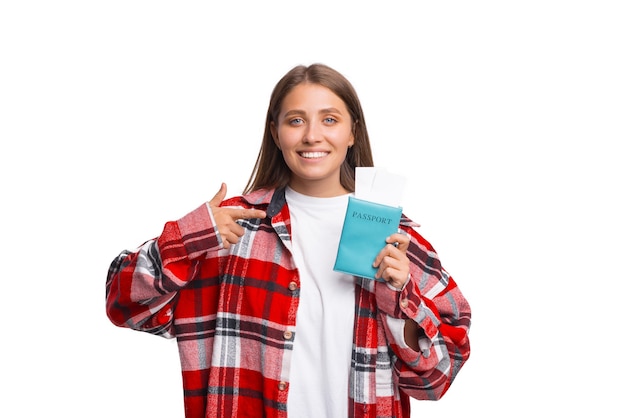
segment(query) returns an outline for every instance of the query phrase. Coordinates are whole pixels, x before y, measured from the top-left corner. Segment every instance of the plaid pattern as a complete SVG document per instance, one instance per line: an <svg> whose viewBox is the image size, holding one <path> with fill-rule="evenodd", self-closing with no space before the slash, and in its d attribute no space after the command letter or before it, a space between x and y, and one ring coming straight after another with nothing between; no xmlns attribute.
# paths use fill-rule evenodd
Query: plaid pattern
<svg viewBox="0 0 626 418"><path fill-rule="evenodd" d="M132 252L124 251L111 264L106 281L106 308L108 317L116 325L177 339L182 369L186 417L286 417L291 353L297 330L295 323L299 297L299 276L291 255L290 220L283 190L260 190L245 196L228 199L222 205L266 209L268 218L241 221L246 233L235 246L224 250L207 205L203 205L177 221L167 222L161 235ZM470 307L453 280L442 267L435 251L412 227L412 222L403 216L400 228L412 237L408 253L411 264L411 279L402 291L392 289L384 283L357 278L353 348L349 388L349 417L409 417L409 398L436 400L442 397L469 356ZM395 338L388 324L393 318L412 319L418 323L420 352L405 346L402 338Z"/></svg>

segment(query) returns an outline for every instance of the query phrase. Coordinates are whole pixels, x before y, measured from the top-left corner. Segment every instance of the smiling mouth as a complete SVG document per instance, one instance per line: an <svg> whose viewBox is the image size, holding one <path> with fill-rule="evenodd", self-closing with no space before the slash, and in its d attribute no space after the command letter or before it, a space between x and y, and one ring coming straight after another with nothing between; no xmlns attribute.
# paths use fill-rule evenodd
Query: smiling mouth
<svg viewBox="0 0 626 418"><path fill-rule="evenodd" d="M328 152L300 152L299 155L304 158L308 158L310 159L317 158L321 158L329 154Z"/></svg>

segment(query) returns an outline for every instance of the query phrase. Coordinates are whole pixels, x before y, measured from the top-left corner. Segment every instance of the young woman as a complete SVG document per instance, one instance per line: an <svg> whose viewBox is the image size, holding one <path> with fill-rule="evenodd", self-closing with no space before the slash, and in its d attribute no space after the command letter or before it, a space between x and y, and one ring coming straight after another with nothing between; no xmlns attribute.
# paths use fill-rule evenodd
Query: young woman
<svg viewBox="0 0 626 418"><path fill-rule="evenodd" d="M361 104L351 84L340 73L324 65L296 66L279 81L271 95L262 146L244 195L225 200L225 184L212 199L178 220L166 223L161 235L132 252L124 251L111 263L106 284L108 318L116 325L177 339L182 367L186 417L410 417L410 398L435 400L442 397L469 356L470 307L452 278L447 274L430 244L414 230L412 221L403 215L399 228L372 262L377 271L377 281L332 271L349 195L354 191L355 167L374 165Z"/></svg>

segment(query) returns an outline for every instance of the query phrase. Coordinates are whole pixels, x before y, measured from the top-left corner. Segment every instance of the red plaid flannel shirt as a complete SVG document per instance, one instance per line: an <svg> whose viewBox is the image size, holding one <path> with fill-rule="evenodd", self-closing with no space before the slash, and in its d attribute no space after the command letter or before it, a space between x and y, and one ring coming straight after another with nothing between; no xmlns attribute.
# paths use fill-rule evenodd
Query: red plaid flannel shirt
<svg viewBox="0 0 626 418"><path fill-rule="evenodd" d="M183 377L185 412L187 418L214 417L286 417L289 388L289 360L292 347L297 340L296 314L299 300L299 276L290 251L290 217L283 190L259 190L246 196L227 199L222 205L267 210L268 218L241 221L246 231L239 242L228 250L223 248L208 206L204 204L179 220L167 223L159 237L146 243L134 252L124 251L111 263L106 284L106 309L108 317L116 325L177 339ZM349 417L410 417L409 396L419 399L435 400L442 397L469 356L470 307L454 281L442 267L435 251L412 227L412 222L403 216L400 228L412 237L407 254L411 262L411 278L402 291L393 290L387 284L356 277L355 320L349 390ZM411 319L419 324L420 351L414 351L401 341L396 341L387 325L387 317Z"/></svg>

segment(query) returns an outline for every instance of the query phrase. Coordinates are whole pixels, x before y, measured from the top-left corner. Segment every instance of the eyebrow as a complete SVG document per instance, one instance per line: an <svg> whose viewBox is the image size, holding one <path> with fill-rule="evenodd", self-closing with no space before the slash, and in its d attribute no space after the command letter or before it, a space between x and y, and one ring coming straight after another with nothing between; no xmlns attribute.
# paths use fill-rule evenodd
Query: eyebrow
<svg viewBox="0 0 626 418"><path fill-rule="evenodd" d="M326 108L318 110L318 114L321 114L334 113L342 115L341 110L340 112L337 108L331 107L330 108ZM307 113L303 110L297 109L287 111L284 115L284 117L292 116L297 115L303 115Z"/></svg>

